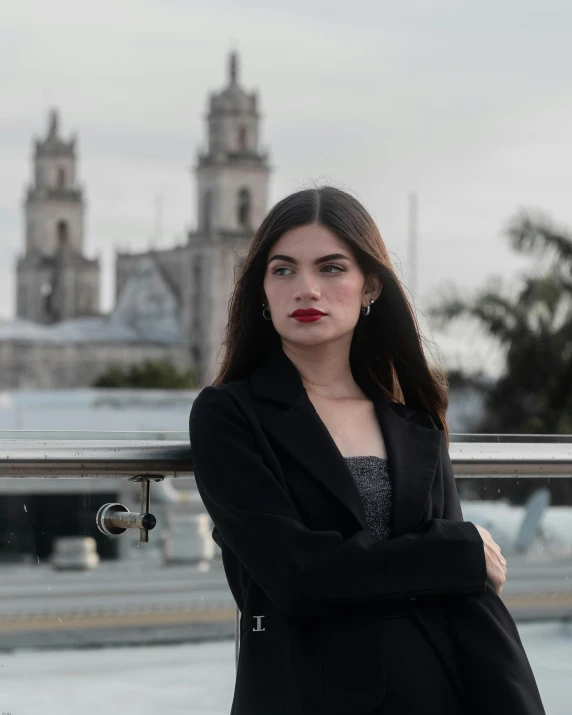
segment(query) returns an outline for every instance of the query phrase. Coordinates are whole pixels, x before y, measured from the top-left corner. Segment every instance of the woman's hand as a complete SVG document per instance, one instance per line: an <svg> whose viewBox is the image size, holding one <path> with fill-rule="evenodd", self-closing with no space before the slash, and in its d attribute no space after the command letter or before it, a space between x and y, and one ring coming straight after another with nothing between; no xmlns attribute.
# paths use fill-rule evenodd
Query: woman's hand
<svg viewBox="0 0 572 715"><path fill-rule="evenodd" d="M479 532L483 540L484 544L487 573L488 577L492 583L498 595L502 594L502 590L506 577L507 568L505 558L502 556L500 548L497 543L493 540L491 535L487 529L478 525L475 525Z"/></svg>

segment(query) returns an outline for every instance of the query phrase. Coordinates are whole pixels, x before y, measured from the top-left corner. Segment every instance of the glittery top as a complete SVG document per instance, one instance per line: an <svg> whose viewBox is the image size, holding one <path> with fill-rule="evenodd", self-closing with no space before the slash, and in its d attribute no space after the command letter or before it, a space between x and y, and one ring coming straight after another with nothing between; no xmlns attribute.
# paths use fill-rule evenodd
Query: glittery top
<svg viewBox="0 0 572 715"><path fill-rule="evenodd" d="M372 456L364 456L344 457L359 491L364 507L368 530L380 539L385 540L390 539L391 531L392 486L388 471L388 459Z"/></svg>

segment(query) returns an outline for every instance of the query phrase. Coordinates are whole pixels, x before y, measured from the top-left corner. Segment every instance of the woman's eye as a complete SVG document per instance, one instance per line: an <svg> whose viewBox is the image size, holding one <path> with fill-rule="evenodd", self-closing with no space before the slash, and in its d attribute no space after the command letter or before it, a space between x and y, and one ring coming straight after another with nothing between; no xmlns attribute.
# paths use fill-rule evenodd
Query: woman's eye
<svg viewBox="0 0 572 715"><path fill-rule="evenodd" d="M328 264L319 269L324 272L331 273L343 272L345 269L344 267L336 264ZM291 267L283 266L277 266L272 272L272 274L277 275L288 275L283 271L292 271ZM332 270L325 270L327 269L334 269Z"/></svg>

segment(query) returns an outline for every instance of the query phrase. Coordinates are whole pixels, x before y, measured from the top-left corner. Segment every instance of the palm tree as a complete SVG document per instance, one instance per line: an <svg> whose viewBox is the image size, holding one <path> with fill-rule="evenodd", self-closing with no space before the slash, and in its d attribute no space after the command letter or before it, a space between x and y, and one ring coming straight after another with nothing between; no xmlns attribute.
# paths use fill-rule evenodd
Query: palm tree
<svg viewBox="0 0 572 715"><path fill-rule="evenodd" d="M521 212L508 223L506 234L513 249L537 259L536 269L523 277L522 284L513 292L505 291L500 280L495 277L471 299L462 297L454 286L442 293L429 309L429 315L439 328L461 318L472 318L505 349L505 372L486 393L484 415L474 423L472 431L479 432L555 434L572 433L572 236L567 230L556 230L545 215ZM563 495L572 492L567 480L557 480L562 483L553 490ZM529 483L527 493L535 485Z"/></svg>

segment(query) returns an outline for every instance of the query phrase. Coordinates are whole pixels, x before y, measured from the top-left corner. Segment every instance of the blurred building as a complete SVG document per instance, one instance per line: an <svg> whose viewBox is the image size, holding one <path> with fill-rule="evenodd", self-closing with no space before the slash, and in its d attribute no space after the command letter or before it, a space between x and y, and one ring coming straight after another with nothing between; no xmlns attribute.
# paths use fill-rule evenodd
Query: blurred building
<svg viewBox="0 0 572 715"><path fill-rule="evenodd" d="M198 224L182 245L139 253L118 253L116 257L116 305L110 315L100 314L100 260L86 256L84 229L85 197L77 178L77 138L62 139L58 111L51 111L47 135L34 143L33 176L24 199L25 229L24 253L17 260L17 319L0 321L0 389L23 388L66 388L87 386L110 365L124 367L149 359L168 359L181 369L195 366L204 381L213 372L225 331L229 300L237 267L266 211L269 170L267 153L261 150L259 138L260 118L257 94L245 91L239 84L238 55L230 54L227 83L222 91L209 96L207 148L198 151L195 169Z"/></svg>
<svg viewBox="0 0 572 715"><path fill-rule="evenodd" d="M207 381L215 368L226 327L229 300L233 286L236 267L249 246L256 230L266 213L269 173L268 154L260 148L260 115L257 94L245 91L240 85L238 55L232 52L229 59L227 85L220 93L211 93L208 104L208 144L204 151L199 150L195 166L196 188L197 228L188 234L187 243L165 250L154 250L141 253L118 253L116 261L116 284L117 310L145 323L159 300L170 316L178 315L182 342L188 345L193 364L198 368L202 381ZM154 301L147 298L152 290L155 296ZM141 280L141 274L147 274L147 280Z"/></svg>
<svg viewBox="0 0 572 715"><path fill-rule="evenodd" d="M98 258L89 258L84 255L84 194L76 179L76 137L66 141L59 134L58 112L53 110L50 116L48 133L45 139L35 141L33 181L27 190L24 204L25 220L25 253L17 261L17 316L38 323L51 323L78 316L99 314L99 295L100 267Z"/></svg>
<svg viewBox="0 0 572 715"><path fill-rule="evenodd" d="M101 315L99 306L100 280L100 260L85 256L84 225L85 197L77 179L76 136L66 141L60 135L58 111L52 109L46 138L35 141L33 160L33 177L24 199L25 231L24 254L18 258L16 267L17 319L0 321L0 389L69 388L88 386L110 366L127 367L147 359L168 360L181 369L189 367L191 360L189 350L181 335L178 305L165 299L163 283L153 277L153 265L143 260L134 272L129 288L110 315ZM129 300L139 307L135 311L128 306ZM137 288L144 283L145 292Z"/></svg>
<svg viewBox="0 0 572 715"><path fill-rule="evenodd" d="M188 349L180 341L178 330L170 331L167 324L134 327L115 319L113 314L109 316L89 317L71 319L49 325L41 325L25 320L0 320L0 390L17 389L41 389L74 388L88 386L110 366L127 367L145 360L168 360L182 371L190 366Z"/></svg>

